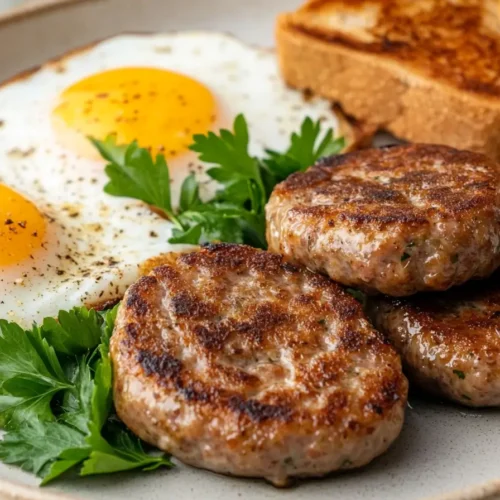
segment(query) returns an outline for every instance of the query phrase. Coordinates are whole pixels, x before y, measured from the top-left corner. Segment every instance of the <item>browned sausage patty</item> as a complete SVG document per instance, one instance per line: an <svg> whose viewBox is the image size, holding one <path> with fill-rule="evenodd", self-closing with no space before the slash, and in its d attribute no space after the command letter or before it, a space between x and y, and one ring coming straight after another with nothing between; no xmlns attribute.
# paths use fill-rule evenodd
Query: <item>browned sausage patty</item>
<svg viewBox="0 0 500 500"><path fill-rule="evenodd" d="M372 328L364 316L360 304L329 279L283 262L280 256L240 245L218 244L206 246L192 253L169 254L166 265L156 268L129 288L120 309L111 345L115 379L114 396L118 416L142 439L172 453L186 463L224 473L246 476L264 477L281 486L292 476L319 476L338 469L362 466L384 451L398 435L402 426L408 384L401 370L400 359L381 334Z"/></svg>
<svg viewBox="0 0 500 500"><path fill-rule="evenodd" d="M389 148L367 150L326 159L304 173L294 174L275 188L266 209L267 223L267 238L270 250L280 253L292 261L327 274L333 279L347 285L358 287L368 292L380 292L395 296L406 296L419 291L444 290L472 279L489 276L500 264L500 165L482 155L441 146L425 145L407 145Z"/></svg>
<svg viewBox="0 0 500 500"><path fill-rule="evenodd" d="M388 336L402 356L408 372L416 382L428 390L440 393L451 399L470 406L500 406L500 273L485 281L474 282L441 294L425 294L406 299L382 298L373 300L373 317L376 325Z"/></svg>

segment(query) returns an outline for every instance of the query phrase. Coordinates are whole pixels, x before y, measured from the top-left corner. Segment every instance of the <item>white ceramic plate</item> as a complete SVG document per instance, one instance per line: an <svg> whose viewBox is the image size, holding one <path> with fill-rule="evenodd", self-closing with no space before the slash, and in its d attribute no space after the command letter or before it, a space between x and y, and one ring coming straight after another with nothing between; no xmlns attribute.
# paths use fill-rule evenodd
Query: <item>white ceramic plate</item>
<svg viewBox="0 0 500 500"><path fill-rule="evenodd" d="M336 475L326 479L302 482L295 488L279 491L263 481L230 478L183 466L174 470L145 474L126 474L61 482L50 488L37 492L13 486L1 479L27 485L36 485L36 479L12 467L0 465L0 498L52 498L51 492L58 489L69 495L109 500L129 498L153 500L166 498L178 500L198 499L219 500L242 498L250 500L279 499L296 500L306 498L311 500L418 499L433 497L471 500L500 498L500 465L500 411L472 411L434 401L423 401L414 396L408 409L406 422L401 436L389 452L361 471ZM0 17L0 81L82 45L125 31L164 31L194 29L207 29L232 33L247 42L268 46L273 46L273 23L277 12L297 7L298 0L45 0L15 14Z"/></svg>

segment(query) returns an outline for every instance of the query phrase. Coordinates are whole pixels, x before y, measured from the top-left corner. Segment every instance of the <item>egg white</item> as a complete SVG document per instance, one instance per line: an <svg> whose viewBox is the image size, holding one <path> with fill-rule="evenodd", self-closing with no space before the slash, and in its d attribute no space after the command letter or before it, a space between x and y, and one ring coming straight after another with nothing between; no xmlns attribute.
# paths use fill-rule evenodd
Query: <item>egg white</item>
<svg viewBox="0 0 500 500"><path fill-rule="evenodd" d="M51 125L51 114L59 95L68 86L92 74L118 67L143 66L169 69L191 76L209 88L215 96L218 106L216 128L230 128L237 113L244 113L250 128L250 152L256 155L268 147L278 150L285 148L292 132L298 130L304 117L323 118L326 127L338 127L328 102L317 99L305 102L301 94L286 88L279 77L275 55L271 51L247 46L227 35L203 32L118 36L44 66L30 76L18 79L0 88L0 181L25 195L48 217L47 245L25 262L0 269L0 317L26 325L76 305L89 304L120 296L137 277L140 263L161 253L182 248L168 243L172 226L141 203L128 199L111 197L102 191L106 181L102 162L84 158L60 145ZM177 200L179 181L191 171L202 172L205 166L200 164L193 153L186 153L168 162L174 175L173 200Z"/></svg>

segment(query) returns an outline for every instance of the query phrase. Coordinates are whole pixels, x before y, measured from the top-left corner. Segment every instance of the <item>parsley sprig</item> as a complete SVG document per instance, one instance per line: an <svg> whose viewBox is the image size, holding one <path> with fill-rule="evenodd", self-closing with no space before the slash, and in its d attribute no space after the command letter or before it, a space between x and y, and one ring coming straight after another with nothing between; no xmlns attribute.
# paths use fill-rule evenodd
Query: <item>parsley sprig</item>
<svg viewBox="0 0 500 500"><path fill-rule="evenodd" d="M35 325L31 330L24 330L15 323L0 320L0 424L6 431L0 446L0 460L20 467L39 476L45 485L71 469L76 469L80 475L103 474L134 469L151 470L162 466L170 468L172 464L167 455L146 452L140 440L124 427L113 412L112 399L112 372L109 354L109 341L118 308L100 314L82 307L59 313L58 319L46 318L40 327Z"/></svg>
<svg viewBox="0 0 500 500"><path fill-rule="evenodd" d="M139 147L136 142L126 145L117 145L114 136L109 136L103 141L91 139L103 158L109 162L105 171L109 179L104 189L109 195L133 198L144 202L163 212L174 225L169 243L195 244L214 241L245 243L262 248L266 247L265 230L265 207L273 187L292 173L305 170L323 156L340 153L344 146L344 140L333 136L331 128L322 134L320 122L314 123L309 117L304 120L298 133L292 134L289 147L282 153L267 149L263 158L257 158L250 155L248 126L243 115L237 115L232 131L221 129L218 134L210 132L206 135L195 135L190 149L198 153L200 160L211 165L206 174L219 184L220 188L212 199L205 200L200 195L200 187L194 175L188 175L182 185L178 208L174 209L171 197L169 168L163 155L157 155L154 160L148 150Z"/></svg>

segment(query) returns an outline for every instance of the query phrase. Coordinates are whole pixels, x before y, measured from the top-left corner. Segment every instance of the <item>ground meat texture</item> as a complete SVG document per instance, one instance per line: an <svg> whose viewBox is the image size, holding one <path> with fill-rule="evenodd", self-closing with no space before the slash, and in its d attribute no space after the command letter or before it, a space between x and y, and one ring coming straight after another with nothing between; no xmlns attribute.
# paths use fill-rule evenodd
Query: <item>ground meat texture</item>
<svg viewBox="0 0 500 500"><path fill-rule="evenodd" d="M296 173L276 187L266 208L268 245L270 250L281 253L292 262L303 264L313 270L328 274L335 281L373 293L379 292L394 296L407 296L419 291L444 290L473 278L488 277L500 264L500 165L482 155L441 146L417 144L362 151L325 159L304 173Z"/></svg>
<svg viewBox="0 0 500 500"><path fill-rule="evenodd" d="M111 353L114 371L114 396L117 413L129 428L147 442L171 453L185 463L227 474L265 478L277 485L285 485L290 477L320 476L335 470L362 466L386 450L400 432L407 398L407 381L402 372L400 360L394 349L368 322L359 303L327 278L284 262L281 256L239 245L217 244L203 247L198 251L167 255L162 266L156 268L129 288L121 305L111 343Z"/></svg>
<svg viewBox="0 0 500 500"><path fill-rule="evenodd" d="M392 342L401 355L409 375L418 384L426 390L443 395L448 398L468 406L480 407L487 406L500 406L500 274L496 273L490 280L473 282L442 294L422 294L408 299L381 298L372 300L371 308L375 324Z"/></svg>

